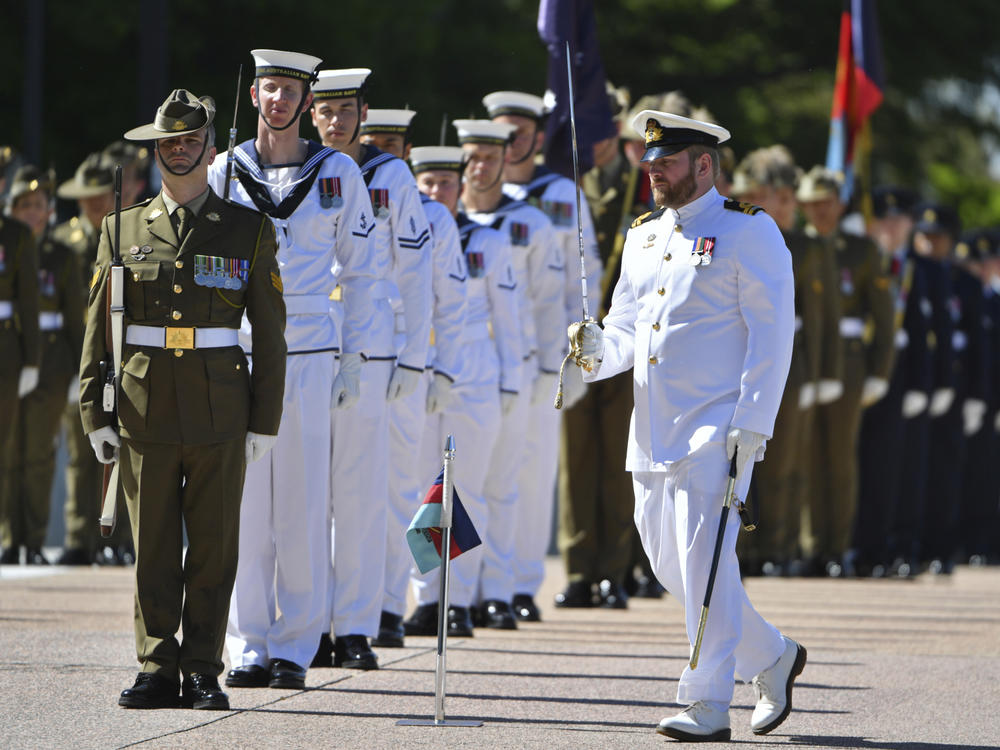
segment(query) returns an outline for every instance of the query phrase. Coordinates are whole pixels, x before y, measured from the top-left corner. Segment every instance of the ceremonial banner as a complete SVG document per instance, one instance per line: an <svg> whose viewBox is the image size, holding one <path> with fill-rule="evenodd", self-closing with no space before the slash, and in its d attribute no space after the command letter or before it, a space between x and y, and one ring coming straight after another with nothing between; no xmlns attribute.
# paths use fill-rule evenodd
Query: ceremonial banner
<svg viewBox="0 0 1000 750"><path fill-rule="evenodd" d="M406 538L420 573L426 573L441 564L442 531L440 527L444 472L442 470L428 491L423 502L417 511L406 533ZM459 497L457 490L452 491L452 521L449 560L482 543Z"/></svg>

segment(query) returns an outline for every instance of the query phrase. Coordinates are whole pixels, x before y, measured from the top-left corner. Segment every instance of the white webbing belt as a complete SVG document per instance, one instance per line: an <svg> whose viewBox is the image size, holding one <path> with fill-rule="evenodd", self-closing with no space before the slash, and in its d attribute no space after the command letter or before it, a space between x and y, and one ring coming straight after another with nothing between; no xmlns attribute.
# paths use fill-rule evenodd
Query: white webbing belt
<svg viewBox="0 0 1000 750"><path fill-rule="evenodd" d="M62 329L64 322L62 312L46 311L39 312L39 326L40 330L45 330L49 331Z"/></svg>
<svg viewBox="0 0 1000 750"><path fill-rule="evenodd" d="M861 338L864 333L864 323L861 318L851 317L843 317L839 323L839 331L841 336L845 338Z"/></svg>
<svg viewBox="0 0 1000 750"><path fill-rule="evenodd" d="M13 306L12 302L8 301L0 301L0 320L8 319L13 317Z"/></svg>
<svg viewBox="0 0 1000 750"><path fill-rule="evenodd" d="M229 347L238 345L238 329L230 328L181 328L150 326L133 324L126 327L125 343L130 345L147 346L162 348L192 348L196 349ZM193 346L167 346L168 332L174 331L193 332Z"/></svg>

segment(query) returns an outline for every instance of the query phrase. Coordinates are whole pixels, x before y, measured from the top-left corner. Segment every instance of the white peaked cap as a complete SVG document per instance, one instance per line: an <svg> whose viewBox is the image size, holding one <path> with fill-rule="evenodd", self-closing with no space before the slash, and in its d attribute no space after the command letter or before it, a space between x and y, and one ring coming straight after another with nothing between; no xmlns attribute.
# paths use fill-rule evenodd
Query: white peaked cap
<svg viewBox="0 0 1000 750"><path fill-rule="evenodd" d="M532 94L513 91L498 91L487 95L481 100L491 118L503 115L518 115L536 119L542 117L546 108L543 98Z"/></svg>
<svg viewBox="0 0 1000 750"><path fill-rule="evenodd" d="M504 145L509 142L510 137L517 128L514 124L496 122L489 120L465 119L453 121L453 125L456 129L460 143L478 143Z"/></svg>

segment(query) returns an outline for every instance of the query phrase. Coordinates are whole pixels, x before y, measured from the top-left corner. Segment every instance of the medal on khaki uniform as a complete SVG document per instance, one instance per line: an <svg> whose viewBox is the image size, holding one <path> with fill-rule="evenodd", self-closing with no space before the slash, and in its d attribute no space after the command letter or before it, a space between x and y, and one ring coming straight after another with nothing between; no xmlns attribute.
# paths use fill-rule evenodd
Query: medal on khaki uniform
<svg viewBox="0 0 1000 750"><path fill-rule="evenodd" d="M249 260L200 255L195 255L195 283L201 286L234 290L239 290L246 284L249 273Z"/></svg>

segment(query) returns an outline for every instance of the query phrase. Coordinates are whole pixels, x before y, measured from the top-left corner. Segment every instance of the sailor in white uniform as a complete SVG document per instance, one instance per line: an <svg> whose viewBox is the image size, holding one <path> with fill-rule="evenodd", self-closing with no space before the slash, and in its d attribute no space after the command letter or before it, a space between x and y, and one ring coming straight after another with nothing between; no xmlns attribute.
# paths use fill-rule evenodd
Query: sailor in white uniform
<svg viewBox="0 0 1000 750"><path fill-rule="evenodd" d="M332 647L328 640L320 644L315 663L358 669L377 669L377 660L367 641L378 633L384 584L389 455L388 403L411 394L423 380L430 335L433 294L431 279L431 233L411 172L403 160L360 142L359 133L367 114L364 83L371 71L363 68L320 71L313 87L312 119L325 145L338 149L358 163L367 187L376 223L374 234L378 282L374 291L376 316L369 331L369 348L365 350L360 401L354 409L334 414L332 458L333 575L330 588Z"/></svg>
<svg viewBox="0 0 1000 750"><path fill-rule="evenodd" d="M456 488L481 538L496 521L483 493L485 477L500 432L502 411L516 402L521 384L522 352L522 331L519 318L520 294L508 237L498 230L476 223L457 211L465 154L459 147L426 147L412 150L411 161L421 191L450 214L456 215L468 287L465 324L457 338L461 347L461 365L443 408L429 400L421 466L430 480L440 468L445 436L455 437L456 455L453 465ZM483 555L482 545L464 553L452 562L450 582L449 634L459 636L473 635L469 606L475 601ZM425 576L414 575L417 609L405 623L407 635L432 635L436 633L439 589L439 569ZM405 607L405 582L387 595L387 606Z"/></svg>
<svg viewBox="0 0 1000 750"><path fill-rule="evenodd" d="M483 103L493 121L515 125L515 129L504 171L503 194L541 209L552 222L554 234L564 254L566 325L581 317L581 272L576 185L572 180L535 163L535 158L543 148L545 104L541 97L518 91L496 91L484 97ZM519 603L514 612L519 618L538 619L538 609L533 600L544 579L544 562L550 541L558 461L559 432L561 412L553 408L557 376L544 371L540 374L524 431L527 452L519 474L516 531L513 561L515 579L514 592ZM584 254L587 277L596 285L603 271L588 203L580 193ZM576 370L567 373L563 408L568 408L583 396L586 387Z"/></svg>
<svg viewBox="0 0 1000 750"><path fill-rule="evenodd" d="M603 329L596 323L573 324L569 332L586 380L602 379L633 368L635 404L630 429L626 468L632 472L636 498L635 519L642 543L659 581L684 604L688 640L695 642L720 519L730 460L735 456L737 467L736 495L745 498L754 461L762 458L764 442L771 433L789 367L794 328L793 281L790 255L773 220L757 207L722 198L713 187L718 170L718 144L730 136L721 126L645 109L631 123L645 138L650 184L658 210L637 218L627 235L620 276ZM767 733L784 721L791 707L791 686L807 659L805 649L779 632L756 612L742 587L735 548L740 519L730 514L696 670L686 666L678 684L677 701L687 707L679 714L661 721L657 731L680 740L729 740L729 708L736 678L753 681L758 700L750 725L755 734Z"/></svg>
<svg viewBox="0 0 1000 750"><path fill-rule="evenodd" d="M285 334L288 350L283 416L275 446L265 458L248 466L241 510L239 565L230 610L227 646L233 667L225 683L230 686L292 688L304 686L305 671L325 624L325 593L329 574L329 515L330 409L350 406L358 399L361 353L366 349L374 315L371 291L376 272L374 244L369 238L374 219L359 169L347 156L298 137L299 117L312 100L308 85L320 60L310 55L272 50L253 50L256 69L250 97L259 111L257 137L235 148L228 199L267 212L275 225L287 313ZM209 183L218 194L226 195L227 160L218 158L209 171ZM340 327L331 318L329 296L338 284L346 312Z"/></svg>
<svg viewBox="0 0 1000 750"><path fill-rule="evenodd" d="M433 327L424 378L410 395L392 401L389 406L389 457L385 589L378 634L371 644L382 647L402 647L404 638L403 617L412 558L408 546L404 542L406 530L436 472L432 467L424 467L419 460L427 415L439 413L448 401L451 389L461 367L462 348L461 333L465 323L466 287L467 271L455 220L446 207L421 193L420 198L431 229L433 243L432 254ZM369 109L361 130L361 141L406 160L411 152L410 127L415 111L402 109ZM405 334L397 325L397 346L401 349L405 342Z"/></svg>

